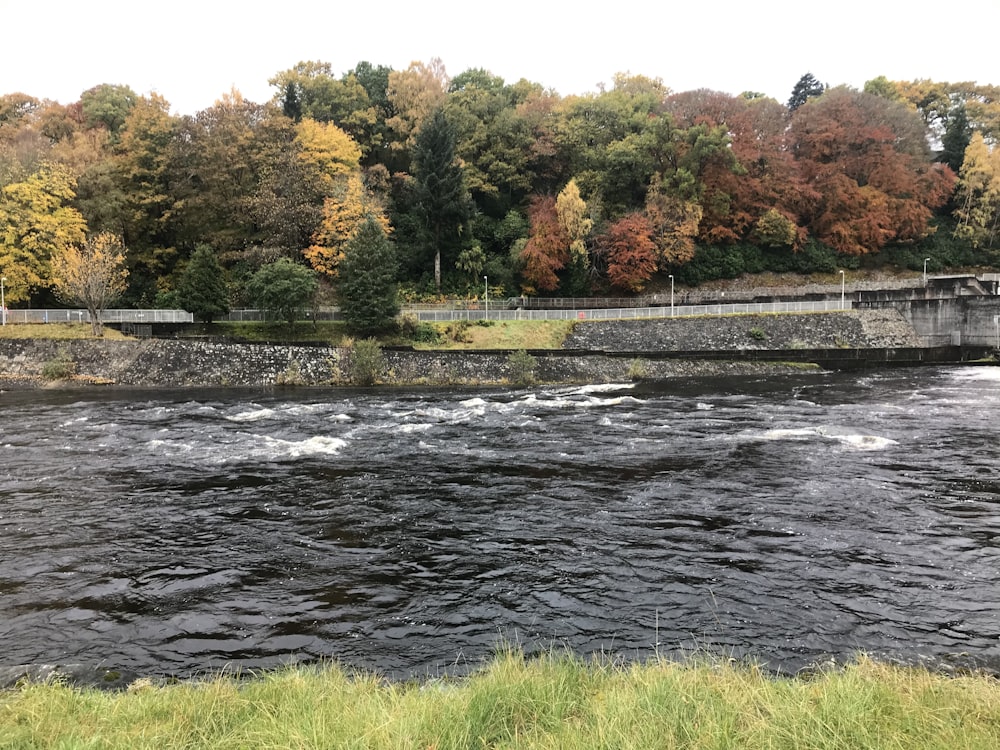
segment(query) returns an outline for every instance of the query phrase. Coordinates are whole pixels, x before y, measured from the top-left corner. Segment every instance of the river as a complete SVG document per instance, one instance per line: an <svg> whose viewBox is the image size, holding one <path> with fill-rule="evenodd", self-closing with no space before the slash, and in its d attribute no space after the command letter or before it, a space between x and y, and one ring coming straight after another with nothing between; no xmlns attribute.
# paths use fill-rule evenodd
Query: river
<svg viewBox="0 0 1000 750"><path fill-rule="evenodd" d="M0 393L0 664L93 664L145 674L188 674L229 664L253 669L326 658L393 676L436 674L477 665L503 638L532 651L556 647L633 659L702 649L793 671L824 659L847 660L861 650L879 658L1000 670L1000 440L1000 367L952 367L731 379L711 378L581 387L377 390L45 390Z"/></svg>

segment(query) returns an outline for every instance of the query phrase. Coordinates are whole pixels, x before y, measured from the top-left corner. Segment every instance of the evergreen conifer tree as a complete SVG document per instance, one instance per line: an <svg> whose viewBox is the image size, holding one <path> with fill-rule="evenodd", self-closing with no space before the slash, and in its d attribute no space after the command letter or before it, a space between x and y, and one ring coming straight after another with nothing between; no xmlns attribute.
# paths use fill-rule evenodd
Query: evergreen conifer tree
<svg viewBox="0 0 1000 750"><path fill-rule="evenodd" d="M790 111L794 111L807 102L810 98L822 95L826 89L824 85L810 73L806 73L799 80L794 87L787 105Z"/></svg>
<svg viewBox="0 0 1000 750"><path fill-rule="evenodd" d="M211 323L216 316L225 314L229 311L228 298L228 290L223 271L211 246L202 244L197 246L181 278L177 291L181 306L203 323Z"/></svg>
<svg viewBox="0 0 1000 750"><path fill-rule="evenodd" d="M471 200L466 184L463 170L456 158L456 137L454 129L439 108L423 126L416 138L413 160L417 184L416 195L416 212L420 218L427 242L434 250L434 278L437 291L441 290L441 260L442 246L448 248L456 246L461 242L462 230L471 215Z"/></svg>
<svg viewBox="0 0 1000 750"><path fill-rule="evenodd" d="M368 336L383 332L391 328L400 309L397 296L396 281L397 264L394 247L379 223L373 216L369 216L356 235L346 245L343 259L340 264L339 283L338 288L342 310L349 330L356 335Z"/></svg>

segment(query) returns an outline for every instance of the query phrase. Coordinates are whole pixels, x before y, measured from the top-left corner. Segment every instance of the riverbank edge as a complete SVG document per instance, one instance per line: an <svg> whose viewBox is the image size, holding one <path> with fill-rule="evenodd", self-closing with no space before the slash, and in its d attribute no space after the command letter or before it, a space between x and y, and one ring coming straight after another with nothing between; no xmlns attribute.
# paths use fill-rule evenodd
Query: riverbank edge
<svg viewBox="0 0 1000 750"><path fill-rule="evenodd" d="M152 747L281 746L308 736L312 746L340 747L363 737L368 747L427 747L516 746L582 748L605 744L610 735L622 746L647 747L666 744L731 747L996 747L1000 737L1000 682L979 672L947 676L922 668L878 662L860 654L850 663L823 666L797 675L773 674L755 664L695 654L679 660L657 657L638 664L611 659L585 659L557 651L530 658L517 650L502 651L471 673L457 677L446 675L396 682L331 663L287 667L266 672L215 674L161 685L142 677L121 690L93 690L58 681L26 682L1 693L0 729L14 748L101 743L105 747Z"/></svg>
<svg viewBox="0 0 1000 750"><path fill-rule="evenodd" d="M387 386L574 384L713 376L762 376L810 371L963 360L964 352L924 348L912 328L896 311L875 310L817 314L749 315L671 319L589 321L577 323L560 350L529 351L529 371L506 350L383 348L375 382ZM101 340L0 339L0 390L101 386L170 387L352 386L357 383L354 348L288 343L239 343L222 340L161 339Z"/></svg>

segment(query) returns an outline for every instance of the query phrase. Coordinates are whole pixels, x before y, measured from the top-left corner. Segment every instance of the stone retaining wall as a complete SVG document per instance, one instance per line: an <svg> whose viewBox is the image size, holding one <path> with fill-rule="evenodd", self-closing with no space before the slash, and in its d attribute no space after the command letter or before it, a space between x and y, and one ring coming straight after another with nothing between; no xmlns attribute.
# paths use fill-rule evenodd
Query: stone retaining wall
<svg viewBox="0 0 1000 750"><path fill-rule="evenodd" d="M830 314L743 316L659 320L593 321L579 323L564 345L566 349L613 353L628 352L632 356L622 357L552 352L538 353L535 375L545 382L586 382L620 380L636 374L652 377L773 372L776 365L750 362L695 362L679 359L643 359L641 354L662 351L736 351L749 349L874 348L917 346L912 329L894 309ZM269 344L241 344L191 340L85 340L63 341L0 339L0 388L40 383L45 364L61 358L70 362L84 381L134 386L204 386L249 387L288 385L350 384L350 348ZM508 352L421 352L386 349L382 383L401 384L500 383L513 378Z"/></svg>
<svg viewBox="0 0 1000 750"><path fill-rule="evenodd" d="M913 329L900 312L894 309L874 309L839 313L752 315L644 320L597 321L578 324L564 344L564 348L609 351L721 351L753 349L866 348L916 347L922 344Z"/></svg>

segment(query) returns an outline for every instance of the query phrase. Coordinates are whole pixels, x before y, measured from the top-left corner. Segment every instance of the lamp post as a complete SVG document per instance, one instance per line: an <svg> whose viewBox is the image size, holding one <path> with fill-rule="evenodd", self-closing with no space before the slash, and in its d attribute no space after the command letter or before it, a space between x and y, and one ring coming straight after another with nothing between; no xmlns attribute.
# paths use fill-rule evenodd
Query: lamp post
<svg viewBox="0 0 1000 750"><path fill-rule="evenodd" d="M0 317L2 317L2 325L6 326L6 310L4 292L4 285L6 278L5 276L0 276Z"/></svg>
<svg viewBox="0 0 1000 750"><path fill-rule="evenodd" d="M674 317L674 275L669 275L671 286L670 307L671 313L671 317Z"/></svg>
<svg viewBox="0 0 1000 750"><path fill-rule="evenodd" d="M484 307L486 319L489 317L488 312L488 276L484 275Z"/></svg>
<svg viewBox="0 0 1000 750"><path fill-rule="evenodd" d="M995 332L996 349L1000 352L1000 316L994 316Z"/></svg>
<svg viewBox="0 0 1000 750"><path fill-rule="evenodd" d="M925 286L927 283L927 264L930 258L925 258L923 262L923 282Z"/></svg>
<svg viewBox="0 0 1000 750"><path fill-rule="evenodd" d="M839 272L841 276L841 310L845 309L845 270L840 270Z"/></svg>

